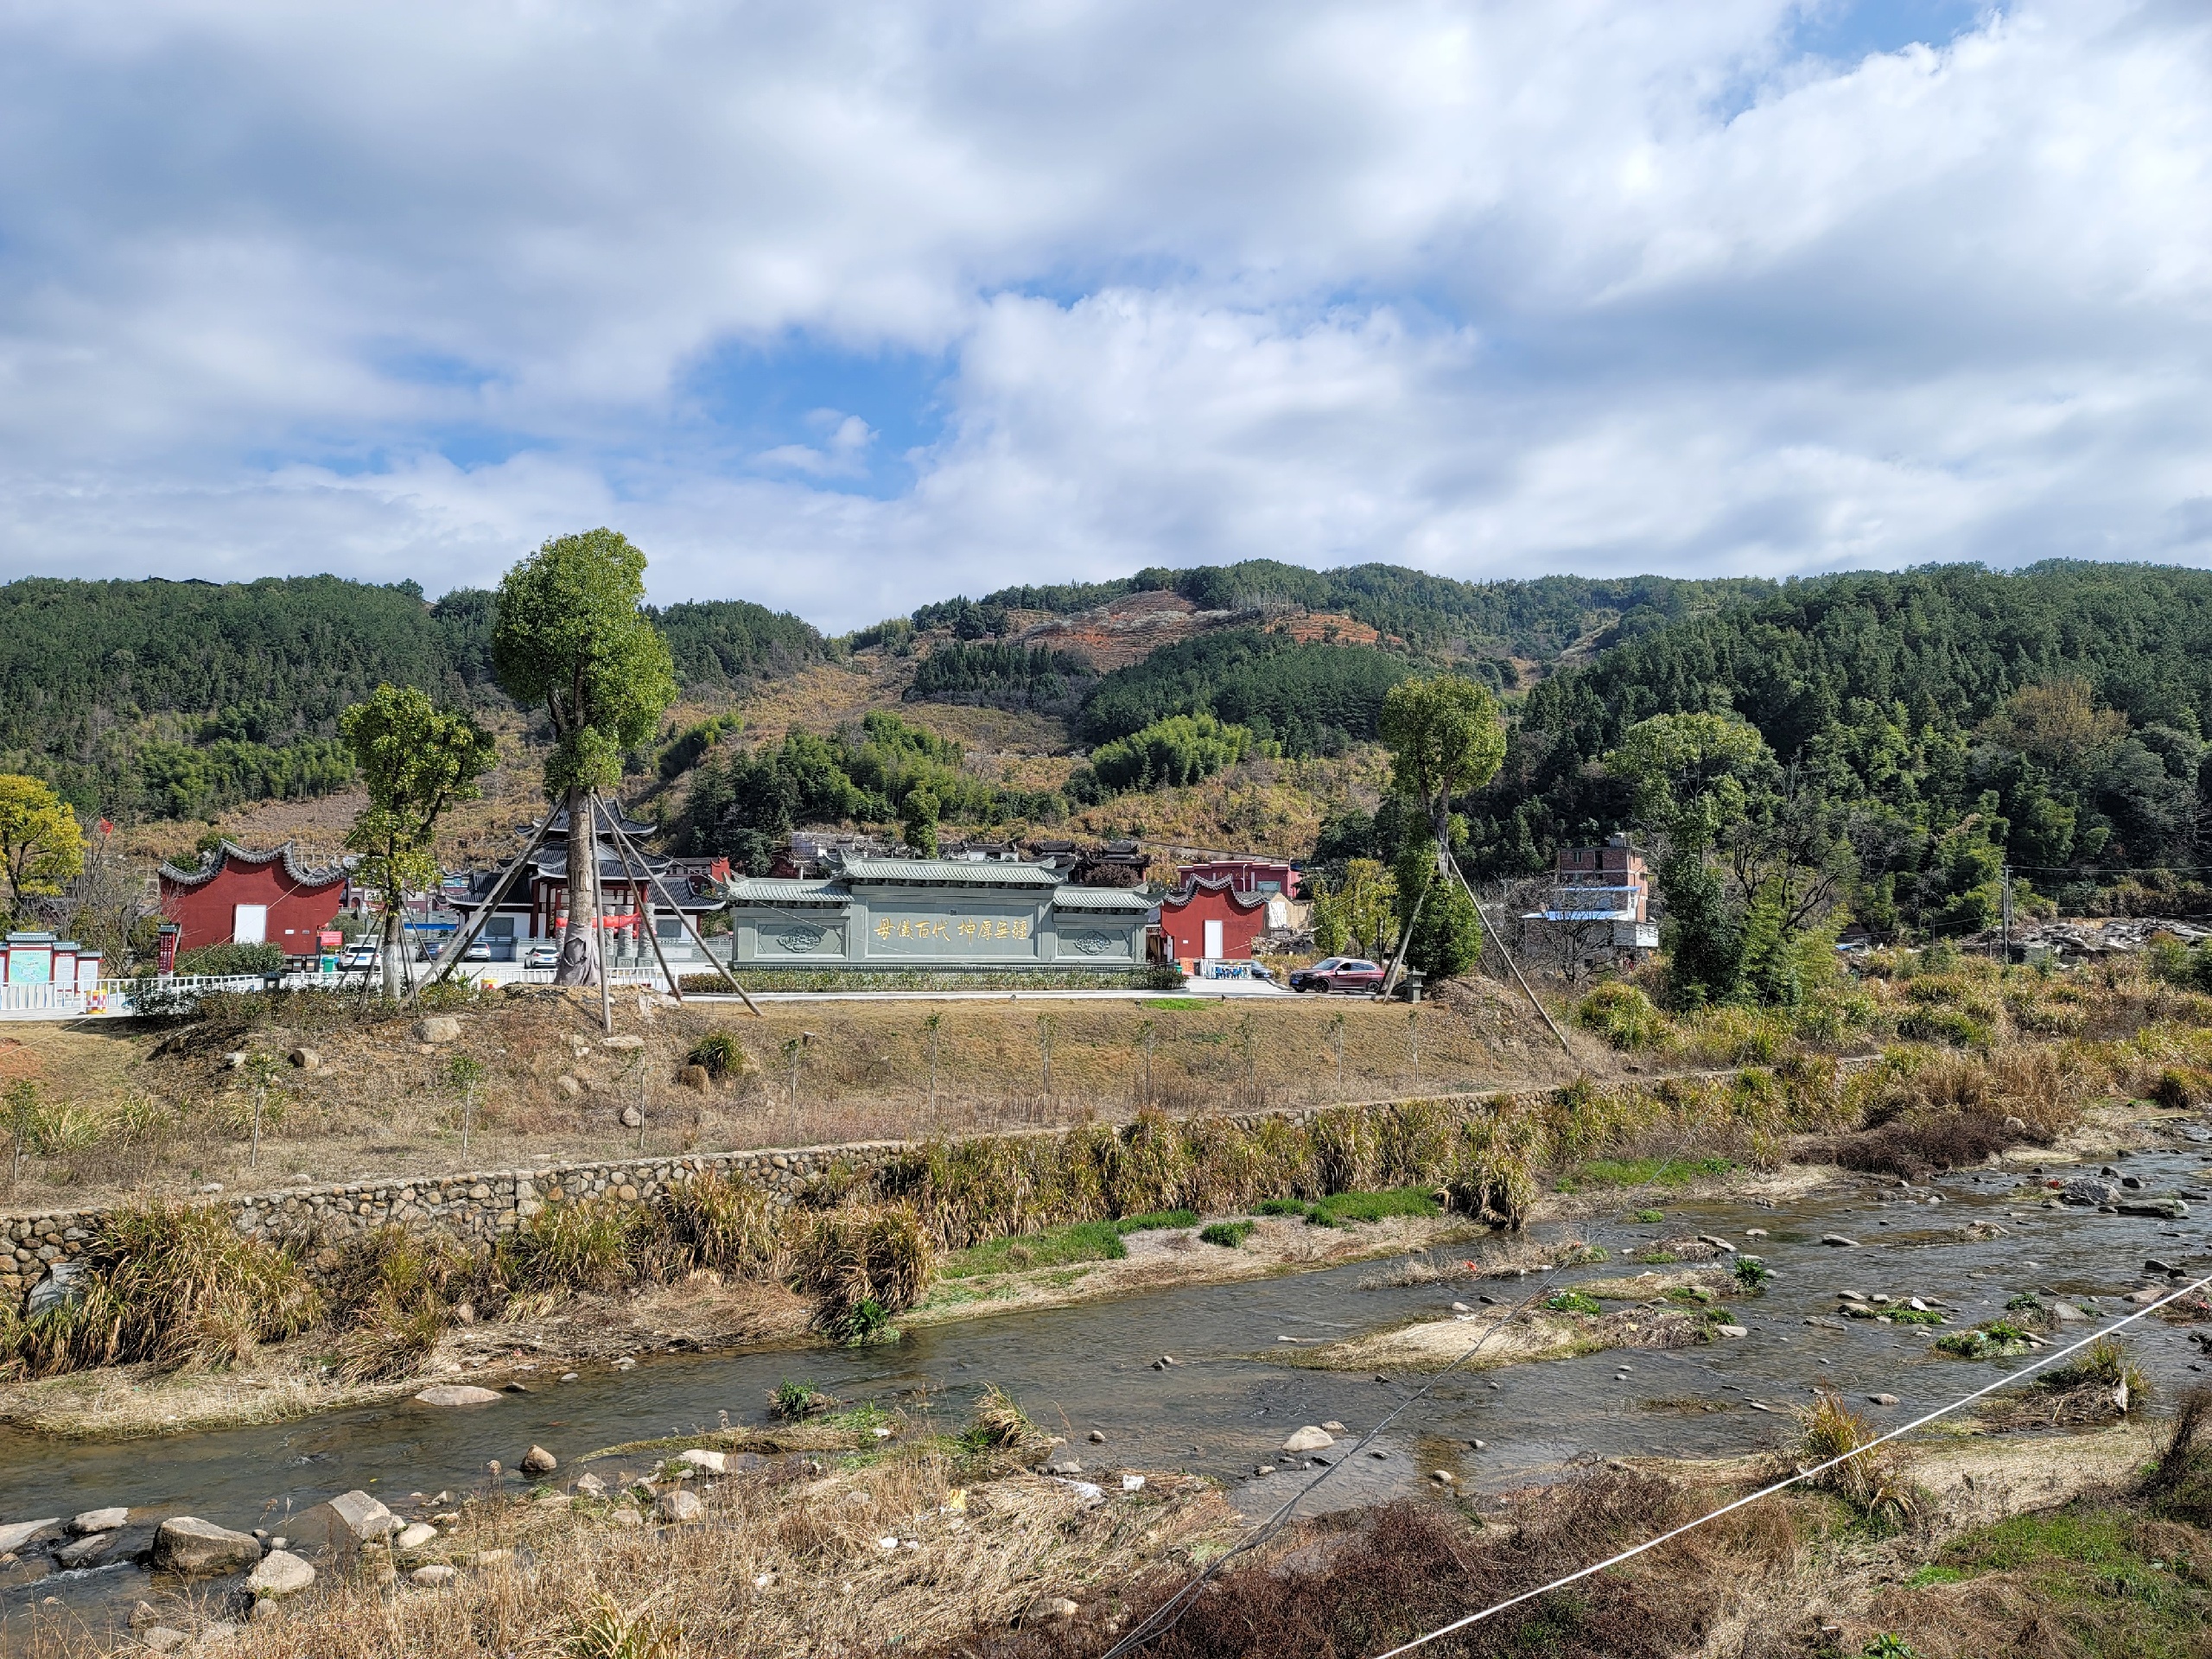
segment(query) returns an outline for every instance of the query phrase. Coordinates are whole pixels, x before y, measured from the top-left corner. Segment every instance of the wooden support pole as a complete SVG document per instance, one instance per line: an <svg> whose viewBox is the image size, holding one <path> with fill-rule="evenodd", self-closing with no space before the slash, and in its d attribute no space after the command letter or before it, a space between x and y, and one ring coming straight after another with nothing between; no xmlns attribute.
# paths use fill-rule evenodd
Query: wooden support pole
<svg viewBox="0 0 2212 1659"><path fill-rule="evenodd" d="M546 836L552 818L550 808L532 838L519 856L507 868L466 927L459 930L433 965L433 972L418 986L410 986L404 1001L410 1004L431 984L441 982L477 937L518 874L525 868Z"/></svg>

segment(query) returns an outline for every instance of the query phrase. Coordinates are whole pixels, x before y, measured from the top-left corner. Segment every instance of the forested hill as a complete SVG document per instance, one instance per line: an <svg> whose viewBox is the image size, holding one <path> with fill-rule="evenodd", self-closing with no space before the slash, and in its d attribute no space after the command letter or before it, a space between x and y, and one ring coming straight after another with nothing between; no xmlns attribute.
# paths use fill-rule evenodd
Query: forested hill
<svg viewBox="0 0 2212 1659"><path fill-rule="evenodd" d="M1185 569L1149 568L1130 577L1106 582L1009 587L975 601L959 598L923 607L912 616L917 627L956 626L968 637L1003 631L1007 613L1027 610L1071 615L1143 590L1171 590L1206 611L1264 610L1276 605L1346 614L1417 648L1474 657L1512 657L1547 664L1578 641L1595 620L1611 621L1618 632L1630 636L1691 613L1765 597L1777 591L1777 583L1755 578L1681 579L1646 575L1605 580L1558 575L1526 581L1467 582L1386 564L1363 564L1325 571L1261 560Z"/></svg>
<svg viewBox="0 0 2212 1659"><path fill-rule="evenodd" d="M1628 787L1596 765L1636 722L1657 714L1737 713L1754 725L1807 800L1838 810L1869 891L1886 880L1906 912L1951 903L1959 873L1936 873L1959 834L1985 840L2047 893L2131 870L2198 863L2202 810L2212 794L2203 733L2212 720L2212 572L2145 565L2051 562L2006 574L1967 566L1800 580L1763 601L1676 622L1614 644L1589 665L1548 678L1528 696L1497 781L1469 804L1471 850L1481 868L1499 874L1540 868L1554 847L1631 823Z"/></svg>
<svg viewBox="0 0 2212 1659"><path fill-rule="evenodd" d="M33 578L0 586L0 768L49 778L80 809L122 817L188 817L246 798L321 794L345 784L352 767L335 736L338 714L383 681L417 685L451 704L496 702L488 663L492 594L460 589L432 606L412 582L381 587L324 575L227 584L157 580L99 582ZM712 689L820 658L826 647L817 630L796 618L740 601L681 604L655 612L684 684Z"/></svg>

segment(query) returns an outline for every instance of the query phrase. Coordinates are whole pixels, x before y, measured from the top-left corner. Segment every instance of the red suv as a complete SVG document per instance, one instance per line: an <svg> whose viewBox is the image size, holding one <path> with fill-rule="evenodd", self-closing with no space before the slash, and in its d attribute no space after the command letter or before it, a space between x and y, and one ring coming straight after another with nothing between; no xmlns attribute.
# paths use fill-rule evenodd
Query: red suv
<svg viewBox="0 0 2212 1659"><path fill-rule="evenodd" d="M1365 959L1331 957L1291 973L1288 982L1293 991L1347 992L1374 994L1382 988L1384 970L1377 963Z"/></svg>

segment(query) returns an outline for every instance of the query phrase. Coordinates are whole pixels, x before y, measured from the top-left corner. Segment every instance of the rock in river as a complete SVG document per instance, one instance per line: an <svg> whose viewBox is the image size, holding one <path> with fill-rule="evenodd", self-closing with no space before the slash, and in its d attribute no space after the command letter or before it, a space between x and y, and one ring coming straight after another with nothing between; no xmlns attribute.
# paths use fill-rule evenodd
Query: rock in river
<svg viewBox="0 0 2212 1659"><path fill-rule="evenodd" d="M1822 1245L1837 1248L1859 1248L1859 1242L1839 1234L1831 1233L1823 1235L1821 1241Z"/></svg>
<svg viewBox="0 0 2212 1659"><path fill-rule="evenodd" d="M240 1570L257 1563L262 1556L262 1545L248 1534L233 1531L198 1517L181 1516L164 1522L155 1534L151 1564L156 1568L190 1576L213 1576Z"/></svg>
<svg viewBox="0 0 2212 1659"><path fill-rule="evenodd" d="M2067 1205L2092 1207L2113 1203L2122 1192L2117 1183L2096 1177L2081 1176L2067 1181L2061 1189L2060 1197Z"/></svg>
<svg viewBox="0 0 2212 1659"><path fill-rule="evenodd" d="M115 1530L127 1525L130 1512L124 1506L113 1506L79 1513L69 1522L69 1530L79 1536Z"/></svg>
<svg viewBox="0 0 2212 1659"><path fill-rule="evenodd" d="M2118 1213L2124 1216L2174 1219L2183 1218L2188 1212L2188 1204L2177 1198L2130 1198L2120 1202L2114 1206Z"/></svg>
<svg viewBox="0 0 2212 1659"><path fill-rule="evenodd" d="M10 1554L19 1550L39 1534L60 1523L58 1516L0 1526L0 1555Z"/></svg>
<svg viewBox="0 0 2212 1659"><path fill-rule="evenodd" d="M502 1397L499 1392L471 1385L437 1385L423 1390L412 1397L417 1403L441 1408L480 1406L496 1402Z"/></svg>
<svg viewBox="0 0 2212 1659"><path fill-rule="evenodd" d="M1335 1445L1334 1438L1325 1430L1317 1426L1305 1426L1297 1430L1286 1440L1281 1449L1285 1453L1298 1454L1322 1450Z"/></svg>
<svg viewBox="0 0 2212 1659"><path fill-rule="evenodd" d="M557 1460L555 1456L540 1446L533 1444L520 1461L518 1466L523 1472L531 1475L542 1475L552 1472L557 1466Z"/></svg>

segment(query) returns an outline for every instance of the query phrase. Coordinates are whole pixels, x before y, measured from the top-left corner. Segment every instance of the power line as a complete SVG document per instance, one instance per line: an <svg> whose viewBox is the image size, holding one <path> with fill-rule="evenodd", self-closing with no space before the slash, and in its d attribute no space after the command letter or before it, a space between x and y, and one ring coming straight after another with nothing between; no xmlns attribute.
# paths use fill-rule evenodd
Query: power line
<svg viewBox="0 0 2212 1659"><path fill-rule="evenodd" d="M1230 1561L1271 1540L1288 1521L1297 1506L1404 1414L1427 1396L1445 1377L1472 1358L1491 1339L1510 1326L1515 1317L1530 1308L1571 1262L1564 1257L1555 1263L1534 1291L1497 1320L1469 1348L1429 1376L1420 1389L1387 1415L1333 1464L1329 1465L1285 1502L1268 1519L1204 1569L1104 1654L1101 1659L1120 1659L1173 1627L1189 1604Z"/></svg>
<svg viewBox="0 0 2212 1659"><path fill-rule="evenodd" d="M1887 1442L1903 1437L1975 1401L2017 1382L2020 1377L2082 1350L2176 1300L2212 1283L2210 1274L2119 1319L2102 1331L2031 1361L2029 1364L1897 1428L1881 1434L1853 1450L1791 1475L1598 1562L1440 1627L1377 1656L1376 1659L1393 1659L1560 1588L1613 1567L1732 1512L1800 1483L1809 1480Z"/></svg>

